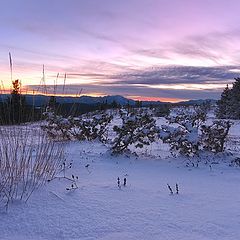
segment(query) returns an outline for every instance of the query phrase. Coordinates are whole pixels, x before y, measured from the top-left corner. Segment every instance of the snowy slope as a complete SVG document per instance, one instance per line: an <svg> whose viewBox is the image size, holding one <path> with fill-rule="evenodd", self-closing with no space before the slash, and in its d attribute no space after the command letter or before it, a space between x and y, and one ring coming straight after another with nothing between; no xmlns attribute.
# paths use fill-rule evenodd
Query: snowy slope
<svg viewBox="0 0 240 240"><path fill-rule="evenodd" d="M128 239L132 240L187 239L199 240L210 239L237 240L240 235L239 225L240 221L239 208L240 204L239 185L240 178L239 169L229 167L224 163L213 166L211 171L204 163L198 168L186 168L181 159L153 159L144 157L138 158L123 156L117 158L110 156L106 147L99 143L84 143L72 142L67 147L67 160L73 162L73 168L67 171L69 175L74 174L79 176L78 189L71 192L65 190L70 183L63 179L56 179L34 193L26 204L18 202L13 203L7 213L1 212L0 240L46 239L61 240L75 239L88 240L102 239L100 240ZM180 185L180 195L170 195L166 186L168 182L173 188L176 182ZM127 179L127 187L122 187L120 191L117 186L117 176L122 180L125 175ZM87 170L86 164L90 165Z"/></svg>

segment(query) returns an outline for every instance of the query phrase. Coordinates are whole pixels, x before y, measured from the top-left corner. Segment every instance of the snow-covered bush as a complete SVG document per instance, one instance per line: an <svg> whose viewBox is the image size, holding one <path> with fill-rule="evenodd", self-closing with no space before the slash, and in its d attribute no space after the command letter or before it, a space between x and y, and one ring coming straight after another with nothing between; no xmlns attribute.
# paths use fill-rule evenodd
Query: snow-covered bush
<svg viewBox="0 0 240 240"><path fill-rule="evenodd" d="M113 130L115 131L117 135L113 141L112 148L111 148L113 153L121 153L128 149L132 145L137 148L141 148L145 145L149 145L157 139L158 134L159 130L152 115L147 112L147 111L142 109L134 112L129 112L121 111L120 115L122 120L122 126L114 126Z"/></svg>
<svg viewBox="0 0 240 240"><path fill-rule="evenodd" d="M68 139L87 140L92 141L90 140L98 139L103 142L106 142L108 138L108 125L111 121L113 117L109 114L104 112L99 114L93 115L90 119L85 116L77 117L72 117L64 118L50 111L45 113L47 117L46 120L47 124L42 126L42 127L47 133L51 138L57 139L61 139L65 140Z"/></svg>
<svg viewBox="0 0 240 240"><path fill-rule="evenodd" d="M90 141L95 139L99 139L102 142L107 142L108 138L108 126L109 124L112 120L112 115L105 113L97 115L96 115L91 118L92 119L76 118L70 118L70 123L71 127L69 132L75 139L82 140L86 140Z"/></svg>
<svg viewBox="0 0 240 240"><path fill-rule="evenodd" d="M193 127L189 124L184 124L186 125L182 125L175 127L167 125L163 125L161 128L159 136L162 141L169 144L171 149L172 153L177 152L178 152L183 155L188 156L193 156L198 153L199 147L199 142L198 129L197 127Z"/></svg>
<svg viewBox="0 0 240 240"><path fill-rule="evenodd" d="M48 139L45 134L42 133L41 129L23 126L13 127L10 128L5 126L0 128L0 136L1 134L0 143L0 201L7 207L12 200L22 200L27 201L33 192L34 191L48 180L54 177L59 167L62 160L64 151L62 143L57 143Z"/></svg>
<svg viewBox="0 0 240 240"><path fill-rule="evenodd" d="M168 117L168 121L169 125L165 125L161 126L161 128L159 136L162 141L169 144L171 149L172 153L177 152L183 155L188 156L193 156L198 154L200 142L199 133L199 129L201 125L206 119L206 111L200 107L195 107L193 108L180 108Z"/></svg>
<svg viewBox="0 0 240 240"><path fill-rule="evenodd" d="M71 139L71 135L70 131L72 126L71 125L69 119L56 114L52 111L51 110L47 110L44 114L46 118L46 124L41 126L42 128L47 134L50 138L60 140L67 140Z"/></svg>
<svg viewBox="0 0 240 240"><path fill-rule="evenodd" d="M218 121L214 121L211 125L207 126L208 125L202 125L201 128L202 135L201 137L201 141L203 148L204 149L208 151L214 152L216 153L225 151L224 150L224 144L226 141L227 136L230 128L231 127L231 123L230 121L216 120Z"/></svg>
<svg viewBox="0 0 240 240"><path fill-rule="evenodd" d="M180 108L178 112L175 110L174 114L171 114L168 119L169 125L162 125L159 135L163 142L169 144L171 149L172 153L177 152L183 155L187 156L191 156L198 155L200 150L210 151L216 153L224 151L224 144L226 140L231 124L229 121L215 121L210 125L205 125L207 109L204 105L202 106L187 108Z"/></svg>
<svg viewBox="0 0 240 240"><path fill-rule="evenodd" d="M207 114L207 110L205 107L205 105L201 105L199 106L187 107L183 107L175 109L174 110L167 118L170 124L173 123L184 124L187 122L191 124L191 125L199 128L202 123L206 121Z"/></svg>

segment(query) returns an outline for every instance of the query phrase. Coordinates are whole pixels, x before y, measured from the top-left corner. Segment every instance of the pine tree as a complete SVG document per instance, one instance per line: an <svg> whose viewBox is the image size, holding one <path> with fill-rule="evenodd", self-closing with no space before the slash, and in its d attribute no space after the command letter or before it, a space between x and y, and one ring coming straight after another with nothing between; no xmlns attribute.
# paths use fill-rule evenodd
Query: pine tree
<svg viewBox="0 0 240 240"><path fill-rule="evenodd" d="M231 107L230 103L232 98L231 90L227 85L225 89L224 90L221 95L221 99L218 102L217 117L222 119L229 118L231 114Z"/></svg>
<svg viewBox="0 0 240 240"><path fill-rule="evenodd" d="M228 86L224 89L224 90L221 96L221 98L218 102L217 115L218 118L240 119L240 78L235 78L235 83L234 81L233 86L230 90Z"/></svg>
<svg viewBox="0 0 240 240"><path fill-rule="evenodd" d="M233 86L231 90L231 99L230 103L231 109L231 115L233 119L240 119L240 78L235 78L235 83L234 81Z"/></svg>
<svg viewBox="0 0 240 240"><path fill-rule="evenodd" d="M12 81L12 89L10 98L8 100L9 110L9 123L14 124L19 124L26 121L27 118L26 113L26 104L25 97L21 95L21 90L20 92L21 86L20 82L19 80L16 80Z"/></svg>
<svg viewBox="0 0 240 240"><path fill-rule="evenodd" d="M140 108L142 107L142 101L138 100L136 100L135 103L135 107Z"/></svg>
<svg viewBox="0 0 240 240"><path fill-rule="evenodd" d="M48 107L54 112L55 111L57 107L57 103L56 98L55 96L50 96L49 102L48 103Z"/></svg>

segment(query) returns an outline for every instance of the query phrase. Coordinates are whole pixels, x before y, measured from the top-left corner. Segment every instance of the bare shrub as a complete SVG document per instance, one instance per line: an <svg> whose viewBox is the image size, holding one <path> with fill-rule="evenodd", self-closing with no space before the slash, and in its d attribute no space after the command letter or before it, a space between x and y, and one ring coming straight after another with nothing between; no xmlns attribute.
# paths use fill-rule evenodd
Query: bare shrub
<svg viewBox="0 0 240 240"><path fill-rule="evenodd" d="M48 179L52 179L56 173L63 159L64 149L62 144L49 140L45 134L41 130L38 126L34 127L30 126L5 126L0 128L0 201L8 208L9 203L15 200L22 200L27 201L33 192L46 182Z"/></svg>

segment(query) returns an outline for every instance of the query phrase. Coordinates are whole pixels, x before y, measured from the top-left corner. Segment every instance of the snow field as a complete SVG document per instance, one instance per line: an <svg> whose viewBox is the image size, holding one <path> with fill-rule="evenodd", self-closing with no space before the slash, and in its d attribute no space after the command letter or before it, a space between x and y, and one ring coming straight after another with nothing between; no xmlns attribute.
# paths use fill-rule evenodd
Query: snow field
<svg viewBox="0 0 240 240"><path fill-rule="evenodd" d="M237 239L240 234L239 226L240 220L239 210L240 198L238 191L240 177L238 168L230 168L224 163L212 166L212 170L203 164L196 168L189 168L185 167L181 158L173 159L162 159L146 157L137 158L124 156L112 157L104 145L94 142L70 142L66 148L66 155L68 162L73 161L73 168L68 170L67 174L73 174L79 176L78 189L74 191L66 191L69 181L56 179L34 193L26 204L16 202L12 204L7 213L1 213L0 238L5 240L14 239L81 239L86 240L101 239L105 240L116 239L222 239ZM179 183L180 195L170 195L167 186L168 182L174 189L175 183ZM117 177L123 178L127 176L127 187L122 187L120 191L117 186ZM88 170L85 165L89 164Z"/></svg>
<svg viewBox="0 0 240 240"><path fill-rule="evenodd" d="M109 147L97 141L89 142L70 141L66 143L66 157L67 163L72 163L72 168L67 170L66 174L70 179L72 175L80 177L77 183L78 189L69 191L65 190L72 184L69 180L56 178L48 183L43 187L35 191L27 203L14 201L6 212L3 208L0 213L0 240L60 240L93 240L97 239L104 240L157 240L161 239L172 240L178 239L211 240L237 240L240 235L240 216L239 209L240 204L239 185L240 179L239 168L229 166L231 155L221 155L218 164L200 162L198 167L186 167L186 159L179 157L173 158L170 153L168 144L164 144L160 141L136 150L138 156L128 155L111 156ZM233 153L239 153L240 121L233 121L234 123L230 130L226 148ZM116 116L110 124L109 136L111 140L116 136L112 129L114 125L120 125L121 119ZM118 188L117 181L118 176L123 184L123 178L127 177L127 186ZM158 126L166 124L166 118L155 118ZM180 193L175 194L175 186L177 182ZM167 184L172 187L174 194L170 194ZM215 161L210 154L207 158L210 162ZM33 128L38 128L39 124L34 124Z"/></svg>

